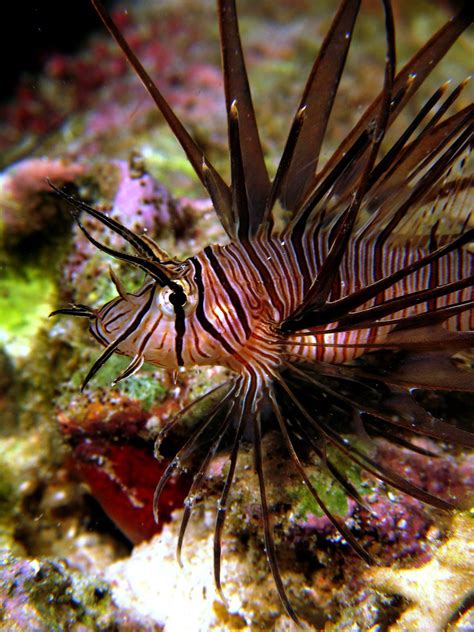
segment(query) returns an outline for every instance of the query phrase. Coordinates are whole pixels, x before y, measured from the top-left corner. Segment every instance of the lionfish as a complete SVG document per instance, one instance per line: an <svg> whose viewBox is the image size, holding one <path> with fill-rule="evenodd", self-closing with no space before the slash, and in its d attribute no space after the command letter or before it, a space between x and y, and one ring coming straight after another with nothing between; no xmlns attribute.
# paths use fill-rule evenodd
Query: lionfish
<svg viewBox="0 0 474 632"><path fill-rule="evenodd" d="M265 164L241 44L235 0L217 1L229 142L231 181L228 185L180 121L99 0L91 2L162 113L210 197L229 241L224 245L212 244L184 261L170 258L150 237L135 234L116 221L63 191L55 190L71 203L73 216L89 241L102 251L147 273L142 288L131 294L112 273L118 296L98 310L78 304L53 312L90 318L90 332L106 348L85 377L85 385L115 352L133 358L117 381L136 373L144 362L170 369L217 365L228 368L230 378L183 409L160 433L159 442L179 425L186 413L206 400L209 408L171 459L155 493L155 514L161 492L172 475L200 448L200 457L184 510L178 542L179 554L195 500L200 496L212 458L226 447L228 464L217 507L213 550L215 583L221 595L221 541L240 448L244 442L252 444L254 469L258 483L265 550L278 593L289 616L297 619L284 587L278 563L267 490L270 474L264 467L262 437L268 427L278 431L289 458L286 467L295 469L315 502L350 547L368 563L372 559L342 519L332 513L307 473L307 460L315 457L359 507L367 507L352 481L332 455L338 452L378 479L435 508L447 510L454 505L413 484L383 462L373 436L382 436L411 450L431 454L410 441L410 433L473 447L474 435L433 416L413 397L417 389L474 392L473 373L451 361L453 355L474 345L474 285L471 216L467 209L472 182L468 170L472 137L473 105L449 113L466 84L462 82L449 93L448 82L437 89L391 145L380 151L386 133L429 74L472 21L466 6L437 32L400 71L396 71L395 27L390 0L382 0L385 24L386 57L382 89L323 167L319 165L321 150L361 4L359 0L342 0L315 60L290 129L275 176L271 181ZM120 252L94 238L80 220L82 211L127 241L133 252ZM366 354L379 349L392 355L381 365L362 361Z"/></svg>

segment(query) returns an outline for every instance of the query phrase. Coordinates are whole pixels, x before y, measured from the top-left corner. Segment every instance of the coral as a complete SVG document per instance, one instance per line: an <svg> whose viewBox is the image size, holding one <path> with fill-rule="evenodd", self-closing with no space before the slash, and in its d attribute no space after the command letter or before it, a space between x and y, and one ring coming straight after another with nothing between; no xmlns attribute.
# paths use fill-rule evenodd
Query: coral
<svg viewBox="0 0 474 632"><path fill-rule="evenodd" d="M349 523L371 552L390 566L372 571L349 551L326 519L307 512L294 513L294 494L297 482L285 468L277 467L282 459L267 435L265 450L273 450L273 456L266 454L267 469L273 473L269 499L277 539L279 559L288 591L302 619L302 629L352 630L356 622L361 630L380 624L384 629L395 623L403 610L405 593L384 585L381 578L396 572L393 565L426 563L443 535L435 523L435 517L414 500L397 498L378 484L366 482L361 488L365 499L373 514L354 511L353 502L340 507L340 512L350 514ZM167 524L160 535L134 549L131 557L110 566L106 572L116 602L125 607L137 609L170 631L183 629L182 616L192 616L196 630L259 629L285 630L294 629L294 625L281 611L267 570L260 527L257 492L252 473L252 454L244 451L240 458L223 543L223 584L226 606L222 604L215 590L212 575L212 527L214 520L215 495L220 487L223 460L218 458L212 466L203 502L197 504L186 535L182 556L183 568L179 570L174 553L180 518L179 513L174 514L175 521ZM449 460L428 459L400 449L399 457L410 467L416 467L419 476L448 495L452 485L465 488L470 475L468 464L456 465ZM457 595L456 606L463 602L469 574L467 562L451 570L457 578L451 595ZM328 492L326 497L329 503L339 501ZM312 468L311 475L318 478L317 468ZM465 527L459 541L468 534ZM394 629L418 629L407 626ZM426 626L420 630L437 629ZM390 458L396 458L389 448Z"/></svg>
<svg viewBox="0 0 474 632"><path fill-rule="evenodd" d="M5 244L11 244L36 232L43 230L54 221L54 217L58 211L58 204L48 204L43 194L50 191L47 177L59 185L73 181L84 173L84 167L79 164L69 163L63 160L53 160L46 158L25 159L0 175L0 226L4 236Z"/></svg>
<svg viewBox="0 0 474 632"><path fill-rule="evenodd" d="M213 630L248 630L250 623L261 629L287 630L295 629L287 616L281 616L278 600L263 565L256 568L252 552L247 553L237 539L228 539L224 548L224 589L228 603L228 608L223 607L216 592L212 575L212 554L211 519L206 513L200 512L192 522L183 553L183 568L178 567L174 552L179 523L172 523L150 542L135 548L130 558L116 563L107 570L106 577L110 583L114 601L121 606L141 612L164 627L167 632L180 632L188 627L191 620L194 632L205 632ZM157 558L161 560L159 568L155 565Z"/></svg>
<svg viewBox="0 0 474 632"><path fill-rule="evenodd" d="M0 175L0 229L3 249L0 255L2 270L0 277L0 309L2 316L0 327L0 342L14 357L23 357L29 354L45 317L52 309L57 278L56 262L64 248L63 239L70 225L63 207L52 195L47 178L54 180L59 186L73 182L86 171L82 165L61 159L42 158L24 159Z"/></svg>
<svg viewBox="0 0 474 632"><path fill-rule="evenodd" d="M43 631L58 630L100 629L105 632L119 630L144 630L148 632L157 632L159 628L143 618L138 619L123 611L119 611L112 602L108 586L101 580L84 576L68 567L65 562L47 562L34 559L17 559L10 555L0 557L0 630L12 632L31 630Z"/></svg>
<svg viewBox="0 0 474 632"><path fill-rule="evenodd" d="M307 467L308 476L315 483L325 502L334 515L342 517L378 561L386 564L402 559L428 560L431 549L424 537L438 518L419 501L394 491L372 478L353 464L345 468L342 462L338 462L360 494L366 508L359 508L328 475L321 463L317 462ZM344 567L348 577L352 577L354 568L360 563L351 553L328 519L321 511L294 470L285 465L285 452L270 433L264 437L263 450L267 471L272 473L268 486L268 493L281 544L280 549L301 547L308 562L312 559L315 564L333 564L336 559ZM438 449L438 457L429 458L381 441L378 445L385 462L389 463L403 476L413 478L413 472L420 487L434 491L445 499L463 498L472 483L473 472L471 459L460 456L456 461ZM236 535L257 536L260 526L259 498L253 471L252 453L242 453L236 475L238 481L233 492L233 504L229 511L228 530ZM217 457L210 470L207 491L208 503L214 493L217 502L225 459ZM424 439L422 444L426 449L437 450L435 442ZM312 541L313 553L307 551L306 540Z"/></svg>
<svg viewBox="0 0 474 632"><path fill-rule="evenodd" d="M169 521L174 510L182 505L190 485L189 476L183 475L173 477L159 503L160 524L156 524L153 518L153 496L156 484L168 464L166 459L157 460L154 456L152 429L154 416L143 408L145 400L131 400L116 393L99 401L95 400L87 405L83 413L80 407L75 407L73 419L66 411L58 414L62 432L72 449L70 459L75 470L107 514L132 543L138 543L161 531L163 524ZM159 411L156 396L154 402L154 412L162 417L165 411L162 407Z"/></svg>
<svg viewBox="0 0 474 632"><path fill-rule="evenodd" d="M116 142L124 144L132 137L150 133L149 125L155 122L153 103L145 96L142 88L118 49L104 31L91 38L86 47L76 55L53 55L45 64L42 74L38 77L21 76L15 99L1 106L0 145L2 152L2 167L13 162L27 153L34 151L38 144L49 144L51 136L56 136L51 146L56 154L58 136L66 146L61 153L75 159L78 155L92 158L108 144L114 146L110 155L120 155ZM197 102L202 107L200 116L206 116L215 110L216 94L222 97L217 70L202 60L204 48L192 44L198 40L197 26L212 22L192 20L193 14L183 17L179 6L161 6L158 20L155 8L144 2L131 8L121 7L114 11L115 18L124 30L125 36L152 73L159 76L161 85L168 93L169 101L192 111ZM176 55L162 42L171 40L181 47L183 54L192 46L194 63L185 70L181 63L181 55ZM134 149L143 144L141 140L128 145ZM182 89L183 83L193 88L189 91ZM193 95L201 91L199 102ZM67 138L61 139L64 130ZM82 136L74 138L79 131ZM202 106L205 99L207 107Z"/></svg>
<svg viewBox="0 0 474 632"><path fill-rule="evenodd" d="M90 49L75 57L56 54L47 61L39 82L28 76L21 77L14 101L3 105L1 109L3 124L0 128L0 146L18 141L20 134L27 139L30 135L34 138L52 130L63 122L65 117L73 111L87 107L94 100L97 89L112 76L116 78L126 73L126 64L113 46L103 38L95 38L91 43ZM120 22L126 27L127 23L126 14L119 12ZM100 64L96 63L98 59L102 60Z"/></svg>
<svg viewBox="0 0 474 632"><path fill-rule="evenodd" d="M418 568L409 568L385 567L372 570L369 575L377 588L386 593L400 595L408 601L408 606L394 625L390 628L391 632L400 632L407 630L418 632L445 630L448 624L454 624L462 612L472 593L474 575L473 564L474 557L473 528L473 517L466 513L455 516L451 529L451 533L447 541L434 551L432 560Z"/></svg>

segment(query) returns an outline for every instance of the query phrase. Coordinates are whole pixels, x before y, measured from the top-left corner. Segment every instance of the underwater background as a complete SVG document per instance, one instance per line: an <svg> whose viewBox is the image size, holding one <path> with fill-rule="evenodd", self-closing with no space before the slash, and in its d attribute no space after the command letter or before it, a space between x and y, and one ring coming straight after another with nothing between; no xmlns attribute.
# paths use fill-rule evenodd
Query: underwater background
<svg viewBox="0 0 474 632"><path fill-rule="evenodd" d="M160 501L161 525L154 524L151 507L154 489L167 461L154 458L154 441L164 422L223 375L219 368L169 375L150 366L115 386L110 385L127 360L116 356L81 393L81 383L100 350L87 331L86 323L65 317L48 319L49 312L71 302L100 306L115 295L108 271L111 265L130 289L141 284L141 276L97 252L73 224L64 202L51 192L46 177L137 231L149 233L170 255L183 258L226 238L191 167L142 86L97 20L97 28L74 53L48 52L39 72L20 72L13 96L0 103L0 482L0 630L289 630L297 628L282 609L267 569L260 532L250 453L242 456L224 540L223 582L227 608L216 594L212 576L212 537L213 509L223 466L218 456L213 464L205 498L196 508L184 548L182 569L174 559L179 519L191 476L176 476ZM316 510L299 482L280 472L270 437L265 448L268 460L274 459L281 495L273 500L281 563L291 596L307 630L468 630L474 628L472 514L445 515L393 490L353 469L351 479L375 512L354 526L365 544L383 563L370 569L345 547L327 520ZM221 172L228 174L227 136L214 1L208 0L139 0L114 5L113 16L170 103ZM243 0L238 4L241 30L257 116L272 174L313 58L334 14L336 2L303 0ZM375 0L364 3L324 149L329 156L378 90L383 80L384 44L381 9ZM436 494L447 497L464 495L474 480L473 455L421 438L420 446L438 453L436 460L386 445L386 461L400 473L415 474ZM399 68L447 18L450 3L402 1L395 3ZM448 78L457 83L472 71L473 43L464 35L404 112L405 124L432 91ZM463 425L473 421L473 396L445 394L427 395L430 408ZM350 521L354 507L326 474L314 467L310 473L332 511ZM117 249L123 245L91 224L94 235ZM472 88L467 89L457 108L472 100Z"/></svg>

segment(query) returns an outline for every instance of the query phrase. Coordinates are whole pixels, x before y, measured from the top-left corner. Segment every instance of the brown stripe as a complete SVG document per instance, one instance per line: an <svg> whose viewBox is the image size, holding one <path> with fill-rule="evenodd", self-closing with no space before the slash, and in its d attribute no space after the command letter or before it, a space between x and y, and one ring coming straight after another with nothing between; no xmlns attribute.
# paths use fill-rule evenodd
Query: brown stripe
<svg viewBox="0 0 474 632"><path fill-rule="evenodd" d="M195 271L194 280L198 290L198 298L196 306L196 315L200 323L204 330L222 345L222 346L229 354L234 355L235 353L234 349L230 346L224 337L218 332L207 318L204 311L204 288L202 278L202 267L197 258L192 257L188 260L193 264Z"/></svg>
<svg viewBox="0 0 474 632"><path fill-rule="evenodd" d="M212 268L228 296L230 301L236 312L239 320L246 334L246 338L250 338L251 331L246 314L239 296L229 281L223 269L212 251L211 247L208 246L203 250Z"/></svg>

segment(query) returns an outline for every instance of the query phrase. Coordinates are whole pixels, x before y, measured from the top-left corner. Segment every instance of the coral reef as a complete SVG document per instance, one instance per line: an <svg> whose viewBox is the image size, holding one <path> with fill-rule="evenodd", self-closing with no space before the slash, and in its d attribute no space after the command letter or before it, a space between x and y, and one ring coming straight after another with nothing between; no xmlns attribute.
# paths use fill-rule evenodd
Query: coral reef
<svg viewBox="0 0 474 632"><path fill-rule="evenodd" d="M181 569L174 558L180 511L190 477L175 478L161 509L164 525L153 524L151 510L152 491L167 461L153 458L153 440L164 421L220 378L218 369L170 376L145 365L140 373L111 387L124 361L116 356L81 394L81 383L99 351L82 323L66 318L46 320L49 311L67 302L101 305L114 294L107 272L111 261L98 252L71 223L66 209L50 191L45 177L78 193L82 198L138 232L150 234L170 255L183 257L223 237L183 155L171 139L153 105L107 35L101 33L75 57L53 56L40 77L23 78L15 101L3 108L0 138L3 167L11 164L0 177L0 207L4 249L0 282L0 341L5 350L0 357L0 548L6 551L0 566L0 629L183 630L183 613L195 630L296 629L281 609L265 560L251 454L242 455L224 539L223 581L227 607L216 593L212 576L212 529L216 497L222 484L223 459L216 457L189 526ZM325 517L318 512L298 478L285 468L284 451L269 435L265 444L267 469L273 473L270 501L283 575L305 629L349 630L360 629L468 629L469 516L445 517L385 488L352 465L347 474L367 505L367 511L358 509L316 463L308 469L311 479L324 490L324 500L385 566L372 571L356 558ZM224 110L213 7L198 0L170 1L158 9L148 2L114 10L116 18L147 67L157 74L162 89L219 168L228 169ZM242 31L269 163L277 155L304 77L332 12L332 3L318 3L319 16L307 0L242 3ZM472 481L472 463L465 454L425 441L419 445L437 453L438 458L417 455L379 442L386 460L430 490L446 498L461 498ZM380 16L373 25L368 18L360 26L367 44L357 49L341 88L346 104L333 122L327 150L331 151L373 89L375 76L380 76L380 54L374 35ZM399 13L413 42L402 46L399 56L421 44L440 18L434 9L410 22L404 7ZM438 396L445 416L467 424L472 401ZM433 80L462 76L463 43ZM93 236L118 249L125 245L92 222L84 223ZM128 289L140 283L141 275L112 262ZM137 545L133 551L105 514Z"/></svg>

